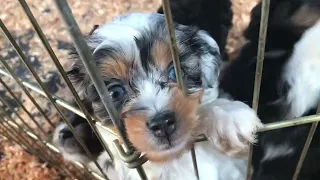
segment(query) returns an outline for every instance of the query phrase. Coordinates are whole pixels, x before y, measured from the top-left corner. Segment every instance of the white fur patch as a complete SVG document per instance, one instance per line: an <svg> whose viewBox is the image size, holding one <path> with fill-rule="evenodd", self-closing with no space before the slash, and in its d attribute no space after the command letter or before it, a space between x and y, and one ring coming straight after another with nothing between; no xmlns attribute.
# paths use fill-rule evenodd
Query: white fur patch
<svg viewBox="0 0 320 180"><path fill-rule="evenodd" d="M288 144L283 144L275 146L276 145L268 144L270 145L266 145L264 156L261 161L262 162L269 161L273 160L273 159L281 156L281 157L289 155L293 153L294 153L294 148L289 146Z"/></svg>
<svg viewBox="0 0 320 180"><path fill-rule="evenodd" d="M204 123L204 133L208 138L210 142L214 145L214 147L226 154L231 155L247 152L248 148L248 142L253 143L255 142L255 134L258 128L262 126L261 122L254 111L250 107L243 103L239 101L233 101L225 99L218 98L218 99L208 104L201 105L199 109L200 118Z"/></svg>
<svg viewBox="0 0 320 180"><path fill-rule="evenodd" d="M201 102L202 105L210 103L218 98L219 92L218 88L206 88L205 90L204 88L204 93L202 97Z"/></svg>
<svg viewBox="0 0 320 180"><path fill-rule="evenodd" d="M200 178L202 180L244 180L246 173L246 160L242 158L235 158L224 155L214 149L210 143L206 142L195 143L195 148ZM193 167L190 151L186 151L181 157L165 163L155 163L148 161L142 165L147 175L148 179L169 180L183 180L187 178L189 180L197 180ZM112 142L116 137L98 126L98 130L100 131L112 152L115 156L114 166L103 170L112 180L139 180L140 178L136 170L127 168L123 161L121 161L112 143ZM103 167L105 167L106 162L111 160L105 151L98 157L97 162ZM98 170L92 162L87 165L98 173Z"/></svg>
<svg viewBox="0 0 320 180"><path fill-rule="evenodd" d="M137 85L140 92L138 97L139 99L139 104L146 105L147 105L150 110L150 114L148 115L152 116L161 111L166 110L167 110L168 106L169 101L170 103L171 93L168 88L161 89L159 85L152 83L152 80L142 80L144 81L140 81Z"/></svg>
<svg viewBox="0 0 320 180"><path fill-rule="evenodd" d="M302 37L296 44L292 56L287 64L285 68L284 78L289 84L291 88L288 94L287 103L291 105L290 111L287 115L286 119L290 119L301 116L307 111L311 108L316 107L320 102L320 85L319 81L320 77L320 47L319 49L320 41L320 22L319 22L310 28L304 33Z"/></svg>
<svg viewBox="0 0 320 180"><path fill-rule="evenodd" d="M63 147L60 143L59 136L59 132L63 129L67 127L67 124L63 123L61 124L59 124L57 128L55 130L53 134L53 138L52 143L58 148L60 152L66 160L70 161L74 161L79 162L83 164L88 163L90 160L87 156L83 154L84 155L77 153L70 153L66 151L67 150L61 147Z"/></svg>
<svg viewBox="0 0 320 180"><path fill-rule="evenodd" d="M218 152L214 150L210 144L206 142L202 142L195 145L195 149L197 157L197 163L201 180L244 180L246 171L246 160L233 158L223 155ZM180 158L164 163L154 163L149 161L144 164L143 167L147 175L148 179L169 180L183 180L187 178L189 180L197 180L192 164L192 160L190 152L185 152ZM106 172L108 176L113 177L117 177L116 179L123 180L121 179L130 180L139 180L140 178L136 170L134 169L128 169L124 163L117 156L115 160L114 168L109 168ZM103 160L109 160L107 156L103 153L98 159L98 163L103 166L104 162Z"/></svg>

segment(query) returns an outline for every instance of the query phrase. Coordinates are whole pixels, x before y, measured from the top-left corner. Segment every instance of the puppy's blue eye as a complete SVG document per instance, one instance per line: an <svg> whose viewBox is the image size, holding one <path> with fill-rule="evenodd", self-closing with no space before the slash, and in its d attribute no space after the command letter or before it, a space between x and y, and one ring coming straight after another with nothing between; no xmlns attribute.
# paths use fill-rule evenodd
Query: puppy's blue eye
<svg viewBox="0 0 320 180"><path fill-rule="evenodd" d="M175 83L176 79L176 76L174 67L170 69L168 73L168 80L170 81L174 81Z"/></svg>
<svg viewBox="0 0 320 180"><path fill-rule="evenodd" d="M125 88L120 85L116 85L109 87L108 90L111 97L113 101L113 102L117 102L122 100L126 93L126 92Z"/></svg>

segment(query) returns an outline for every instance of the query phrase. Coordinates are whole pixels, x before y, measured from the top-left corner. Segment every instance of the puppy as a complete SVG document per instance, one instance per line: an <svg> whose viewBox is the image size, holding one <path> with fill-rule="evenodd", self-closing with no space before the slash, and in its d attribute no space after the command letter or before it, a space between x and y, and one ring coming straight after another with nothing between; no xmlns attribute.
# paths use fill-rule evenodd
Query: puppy
<svg viewBox="0 0 320 180"><path fill-rule="evenodd" d="M307 115L315 114L317 106L320 102L320 84L318 80L320 76L320 59L319 42L320 28L319 24L320 14L320 5L319 1L295 0L271 0L266 45L258 114L263 123L267 123L287 120ZM311 125L299 126L275 130L259 134L258 143L254 148L253 161L253 179L260 180L267 179L286 180L292 178L303 147ZM224 69L220 78L220 88L225 92L229 93L235 99L246 103L250 106L252 102L255 72L256 66L256 59L261 8L261 3L252 10L251 21L245 32L245 36L249 41L241 50L239 57L233 61ZM318 130L317 130L306 158L300 174L299 179L307 180L312 179L318 179L319 169L317 158L318 159L320 155L319 146Z"/></svg>
<svg viewBox="0 0 320 180"><path fill-rule="evenodd" d="M188 26L180 24L174 24L184 84L189 96L185 96L177 87L175 75L164 16L157 13L133 13L117 17L111 22L99 27L86 39L96 63L101 72L107 88L114 103L121 115L128 138L134 148L148 156L149 161L144 165L147 175L150 179L196 179L193 168L189 150L195 135L204 133L208 138L210 142L196 143L195 148L197 156L200 179L244 179L246 170L246 162L242 155L246 153L249 142L255 142L255 131L261 124L259 119L251 108L243 103L224 98L219 98L218 79L221 63L220 49L215 40L205 31L199 29L195 26ZM109 117L103 106L91 80L79 58L75 50L70 56L74 63L68 73L69 77L78 91L80 96L90 101L95 115L99 116L109 128L113 128ZM116 158L114 165L119 179L139 179L137 172L126 168L123 162ZM67 142L61 129L56 129L54 142L62 151L66 145L59 142L63 141ZM107 162L105 152L98 158L98 162ZM230 157L230 155L239 155L239 158ZM85 132L80 132L87 136L92 135ZM78 145L74 148L81 149ZM110 135L104 135L107 139ZM64 129L69 129L64 125Z"/></svg>
<svg viewBox="0 0 320 180"><path fill-rule="evenodd" d="M214 145L208 142L200 142L195 144L195 148L197 156L197 164L199 169L200 179L230 179L232 180L245 179L247 162L246 161L246 154L247 144L237 139L237 134L241 136L247 136L252 134L250 128L255 129L259 125L259 121L252 110L246 105L236 101L231 102L225 99L218 99L209 106L216 110L212 111L206 103L206 108L199 108L202 112L201 120L206 122L207 128L204 128L210 141L214 143ZM111 151L115 156L113 164L107 153L102 149L101 144L97 141L97 137L90 128L83 130L79 130L83 127L88 127L86 120L74 113L69 119L80 137L85 142L94 158L99 164L110 179L140 179L138 173L133 169L128 169L124 163L119 157L112 143L117 137L112 134L98 128ZM149 179L184 179L188 176L188 179L197 179L193 167L190 153L187 149L180 155L172 154L172 159L153 159L146 162L143 167L146 172ZM99 173L99 171L93 162L87 156L80 145L72 135L68 136L71 132L65 123L61 123L56 129L54 133L53 142L59 149L66 160L81 162L94 171ZM222 121L211 121L214 116L218 118L227 118ZM220 144L217 140L224 140L225 142L217 147L214 146ZM253 142L255 136L249 136L248 139ZM228 152L227 156L220 152ZM257 122L248 121L249 118ZM240 125L246 122L246 126ZM237 155L237 157L233 157L229 155ZM228 114L223 112L228 110ZM230 127L228 131L224 129ZM100 152L96 151L100 148Z"/></svg>

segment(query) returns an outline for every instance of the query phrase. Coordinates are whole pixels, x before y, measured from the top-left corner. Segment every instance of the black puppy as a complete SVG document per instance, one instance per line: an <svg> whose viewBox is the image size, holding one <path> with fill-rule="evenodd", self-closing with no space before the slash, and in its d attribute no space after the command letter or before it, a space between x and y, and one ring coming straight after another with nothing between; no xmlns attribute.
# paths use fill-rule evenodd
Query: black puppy
<svg viewBox="0 0 320 180"><path fill-rule="evenodd" d="M313 114L316 112L316 108L320 101L320 85L319 81L320 75L320 62L319 47L320 43L318 39L320 32L319 25L314 25L320 19L320 1L316 0L271 0L263 71L258 114L263 123L275 122ZM294 127L276 130L259 134L259 143L254 147L253 162L253 179L257 180L272 179L283 180L292 179L297 163L310 128L310 125L303 125ZM222 74L220 82L220 87L223 91L228 93L237 100L245 102L249 105L252 104L257 52L261 13L261 2L252 11L251 17L252 19L244 34L249 41L248 43L244 45L239 56L226 68ZM318 158L320 157L319 130L317 130L300 174L299 179L307 180L312 179L319 179L318 175L320 168L318 165Z"/></svg>
<svg viewBox="0 0 320 180"><path fill-rule="evenodd" d="M207 31L212 38L216 41L220 48L220 52L224 60L228 60L225 51L225 47L227 38L229 31L232 26L232 21L233 13L231 7L232 3L228 0L214 0L210 1L206 0L183 0L185 1L177 0L171 0L170 5L174 21L180 24L189 25L195 25L201 29ZM160 7L157 12L163 14L163 9L164 8ZM211 13L215 11L217 13Z"/></svg>

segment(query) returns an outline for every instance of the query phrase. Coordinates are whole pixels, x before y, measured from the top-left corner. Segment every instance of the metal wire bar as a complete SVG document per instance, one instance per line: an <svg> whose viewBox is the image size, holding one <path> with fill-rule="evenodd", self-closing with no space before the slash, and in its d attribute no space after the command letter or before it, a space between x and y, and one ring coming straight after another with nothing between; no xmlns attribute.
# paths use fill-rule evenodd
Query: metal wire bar
<svg viewBox="0 0 320 180"><path fill-rule="evenodd" d="M308 135L304 146L300 157L297 165L296 168L295 172L293 176L293 180L297 180L299 176L299 174L303 165L303 163L307 154L308 150L310 146L314 135L318 126L318 123L320 122L313 122ZM320 104L317 109L317 114L319 114L320 112Z"/></svg>
<svg viewBox="0 0 320 180"><path fill-rule="evenodd" d="M292 120L288 120L280 122L272 123L265 124L265 125L257 131L261 132L277 129L289 127L301 125L315 122L320 121L320 115L311 115L313 116L308 116L294 119ZM57 103L58 104L75 113L79 115L80 116L84 117L84 114L75 107L71 105L67 102L56 96L53 96L54 100L55 98ZM46 97L46 95L39 88L32 84L27 82L28 81L21 81L25 86L36 92L37 92ZM0 72L1 74L11 78L13 77L5 70L1 68L0 67ZM196 142L207 141L206 137L202 136L199 136L196 141ZM106 128L98 123L96 124L100 126L106 130ZM80 168L79 164L77 164ZM60 151L55 151L58 152Z"/></svg>
<svg viewBox="0 0 320 180"><path fill-rule="evenodd" d="M19 142L15 141L18 144L24 149L26 149L29 153L30 152L35 155L39 156L39 158L50 163L58 169L63 173L72 177L74 176L67 168L67 170L61 167L60 164L53 162L42 154L39 154L39 152L35 150L34 146L30 144L26 138L22 136L23 135L16 130L17 129L22 130L22 131L34 140L37 140L35 135L31 136L27 131L23 129L19 129L18 125L17 124L10 121L6 120L2 117L2 121L6 123L8 127L5 127L3 123L2 126L6 128L12 134L16 133L15 134L17 135L12 135L16 137L14 138L20 137L24 140L19 140L24 144L24 148L23 148ZM35 141L33 141L33 144L36 144ZM11 128L8 128L9 127Z"/></svg>
<svg viewBox="0 0 320 180"><path fill-rule="evenodd" d="M37 135L34 131L22 117L17 113L16 112L12 106L4 99L1 96L0 98L0 102L1 102L12 110L12 111L20 120L29 130L33 135L33 136L37 136L36 137L42 144L46 146L46 145L43 139L38 136L40 135ZM46 154L50 159L52 161L56 161L54 160L59 159L58 155L56 154L54 154L54 158L53 158L51 153L49 154L50 153ZM26 131L28 131L23 129L25 133ZM18 124L17 122L14 123ZM44 134L46 135L45 131ZM40 146L39 146L40 148L42 147ZM11 119L13 120L12 117ZM20 127L22 128L21 125ZM1 77L0 79L1 81Z"/></svg>
<svg viewBox="0 0 320 180"><path fill-rule="evenodd" d="M21 149L25 150L27 152L34 152L34 149L29 147L25 146L24 142L21 140L20 140L16 137L15 136L13 132L11 132L11 130L2 123L0 123L0 135L1 135L8 140L15 143L17 145L21 147ZM44 159L44 158L40 156L40 158ZM1 122L1 118L0 120Z"/></svg>
<svg viewBox="0 0 320 180"><path fill-rule="evenodd" d="M260 92L261 82L263 68L264 56L266 40L267 31L268 23L269 10L270 4L270 0L263 0L262 3L261 19L260 26L259 38L258 49L257 59L256 70L255 80L254 89L253 100L252 104L252 108L257 112L258 108Z"/></svg>
<svg viewBox="0 0 320 180"><path fill-rule="evenodd" d="M12 141L17 143L21 148L34 154L36 154L36 153L32 145L27 141L25 137L24 137L19 133L18 132L13 130L13 127L8 124L8 122L5 122L7 120L4 120L3 115L0 120L0 122L3 121L0 124L2 128L3 133L6 133ZM40 153L39 158L46 161L48 159L41 154ZM6 123L6 127L4 124ZM47 161L49 162L51 161Z"/></svg>
<svg viewBox="0 0 320 180"><path fill-rule="evenodd" d="M14 121L12 117L2 108L4 107L0 107L0 113L5 115L12 122ZM43 152L45 151L41 151L41 153L43 156L44 157L50 162L54 162L54 160L51 156L46 153ZM42 149L40 145L34 141L32 141L34 146L35 144L37 148ZM19 125L20 124L15 123L20 130L24 132L24 128ZM3 121L7 122L6 120ZM25 140L28 142L30 141ZM8 124L10 124L12 126L9 122ZM32 144L31 147L33 147ZM12 111L14 111L13 109ZM21 137L23 137L22 135Z"/></svg>
<svg viewBox="0 0 320 180"><path fill-rule="evenodd" d="M108 113L120 136L127 151L127 154L132 154L134 150L130 145L125 132L122 124L120 120L119 114L116 109L113 105L113 102L104 83L101 78L101 71L97 68L90 51L75 20L73 16L70 8L68 4L65 0L56 0L55 2L57 7L64 22L68 30L74 44L80 56L80 58L84 65L97 91L102 102ZM141 166L137 167L137 171L142 179L148 179L144 171Z"/></svg>
<svg viewBox="0 0 320 180"><path fill-rule="evenodd" d="M4 98L0 97L0 102L1 102L12 110L12 111L20 120L29 130L30 131L35 134L34 130L30 127L31 126L27 124L23 119L14 109ZM39 138L40 138L37 134L36 136ZM45 134L46 136L46 133Z"/></svg>
<svg viewBox="0 0 320 180"><path fill-rule="evenodd" d="M34 149L32 144L21 134L13 127L12 126L3 116L1 117L3 125L6 124L7 128L7 130L18 139L21 141L19 142L23 142L24 146L31 150L33 154L38 154L41 159L50 162L52 162L50 158L49 158L45 155L41 153L36 152ZM0 113L8 117L4 112L5 112L1 107L0 109Z"/></svg>
<svg viewBox="0 0 320 180"><path fill-rule="evenodd" d="M74 44L80 56L81 61L83 62L86 69L95 86L103 104L108 112L111 119L119 132L119 134L122 138L124 140L124 144L128 152L133 152L132 148L129 144L129 142L126 137L125 131L121 122L119 114L115 107L113 106L113 102L106 88L104 83L101 78L101 72L96 66L91 53L74 18L70 8L68 4L65 0L56 0L56 5L65 24L68 30Z"/></svg>
<svg viewBox="0 0 320 180"><path fill-rule="evenodd" d="M57 105L49 92L43 83L38 75L35 71L30 64L31 64L22 51L10 33L1 20L0 21L0 25L3 31L10 42L18 54L19 54L20 58L23 62L29 71L33 76L36 80L39 85L46 95L47 95L48 99L55 108L61 117L63 121L67 124L70 130L73 134L85 152L88 156L94 163L101 172L105 177L107 179L108 179L107 175L104 173L101 167L93 157L91 153L85 145L84 143L79 137L72 126L63 113ZM12 70L9 66L3 59L4 58L0 58L0 60L8 71L9 71L12 76L17 76L12 74Z"/></svg>
<svg viewBox="0 0 320 180"><path fill-rule="evenodd" d="M180 89L182 91L186 94L185 89L183 83L181 68L179 58L179 52L177 46L175 35L175 31L174 24L172 19L172 15L171 11L170 4L169 0L162 0L162 2L163 10L167 26L168 33L169 37L170 46L172 54L173 62L175 70L177 82Z"/></svg>
<svg viewBox="0 0 320 180"><path fill-rule="evenodd" d="M254 89L253 99L252 106L253 110L258 111L259 98L260 92L261 82L263 67L264 56L266 40L267 31L268 23L269 10L270 4L270 0L262 0L260 28L259 34L258 51L257 58L256 71ZM245 179L250 180L251 178L251 167L253 150L253 146L251 143L249 146L249 154L247 167L247 178Z"/></svg>
<svg viewBox="0 0 320 180"><path fill-rule="evenodd" d="M265 124L259 129L258 128L258 132L262 132L267 131L283 128L301 125L303 124L307 124L315 122L320 121L320 115L309 115L311 116L307 116L284 121ZM54 99L56 103L82 117L86 117L85 116L78 108L73 106L66 101L64 100L60 97L53 95L52 96L53 100ZM45 97L47 97L43 91L36 85L26 81L22 80L20 80L24 86L40 94ZM14 78L6 70L0 67L0 74L10 78ZM107 131L108 131L113 134L113 131L100 124L102 123L97 122L96 125ZM196 142L206 141L208 139L204 136L200 135L197 139L196 137Z"/></svg>
<svg viewBox="0 0 320 180"><path fill-rule="evenodd" d="M12 142L16 143L19 146L24 150L27 152L31 152L33 153L35 152L33 148L27 144L26 143L20 136L20 134L16 134L12 131L11 127L7 127L3 124L5 123L4 122L0 123L0 134L1 134L5 137ZM45 160L47 159L40 155L39 158ZM4 121L5 120L1 120L2 118L0 120L0 121ZM18 137L19 135L19 139Z"/></svg>
<svg viewBox="0 0 320 180"><path fill-rule="evenodd" d="M287 120L279 122L265 124L262 128L259 129L259 132L269 131L272 130L284 128L306 124L320 121L320 115L309 115L311 116L307 116L293 119L294 120Z"/></svg>
<svg viewBox="0 0 320 180"><path fill-rule="evenodd" d="M25 107L19 100L12 91L2 79L3 78L0 78L0 82L10 94L18 105L25 111L30 118L40 130L45 136L48 133L46 132L45 132L41 125L36 121L30 113ZM13 109L13 107L11 107L10 106L8 102L3 98L0 97L0 99L4 102L6 106L10 107L11 109ZM32 130L32 129L27 123L26 126ZM19 116L16 112L14 113L18 115L16 116ZM46 137L47 139L47 136Z"/></svg>
<svg viewBox="0 0 320 180"><path fill-rule="evenodd" d="M265 131L273 129L283 128L308 123L315 121L319 121L319 117L318 116L310 117L306 117L305 122L298 123L296 122L301 120L296 119L295 122L285 122L285 124L278 123L272 124L273 123L267 124L261 129L258 131ZM262 72L264 51L263 49L260 55L261 55L261 66L258 67L259 59L259 52L261 51L258 51L258 55L257 72L259 67L261 69L259 74L258 71L256 75L255 90L258 86L258 90L254 92L254 100L255 98L257 99L253 101L253 109L257 110L258 108L259 95L261 80L261 74ZM301 162L300 166L302 166L302 164L308 149L312 140L313 135L318 124L318 122L314 122L311 127L310 130L307 140L298 164L297 167L294 178L295 179L297 178L301 167L299 169L299 163ZM183 87L183 85L181 77L181 71L177 70L177 66L181 66L176 64L175 62L181 63L179 61L174 61L175 70L177 75L178 83L179 87ZM82 111L83 111L83 115L88 119L92 118L88 114L85 109L81 102L77 105L79 105ZM92 122L93 121L88 120L88 122L91 122L90 126L95 127ZM97 130L97 132L95 132L100 139L100 135ZM179 53L175 52L177 53L173 53L173 56L175 56ZM260 76L260 80L256 80L258 76ZM176 48L177 47L173 45L172 49ZM261 34L262 28L260 28L260 36ZM49 51L47 47L46 47L50 55L51 56L52 56ZM49 45L49 49L53 52L50 46ZM25 1L21 0L18 1L23 2L25 3ZM57 58L55 57L56 61L58 62ZM180 79L179 76L179 71L180 73ZM58 65L62 68L60 64ZM60 72L61 69L58 68ZM72 89L73 88L74 91L74 89L71 84ZM38 137L40 141L42 140ZM163 0L163 2L165 1L167 0ZM259 39L260 43L261 39ZM260 44L259 42L259 46L260 48ZM56 63L54 59L53 61ZM40 34L39 37L41 38ZM44 45L46 46L45 42ZM103 141L102 144L104 144ZM271 0L266 0L269 1ZM40 31L41 33L41 28ZM39 35L38 31L37 32ZM171 35L170 38L171 40ZM174 40L174 35L173 38ZM52 55L55 56L54 54ZM181 82L178 81L180 80ZM77 102L78 103L78 99Z"/></svg>
<svg viewBox="0 0 320 180"><path fill-rule="evenodd" d="M72 93L78 105L84 114L86 119L91 127L93 131L96 135L98 139L101 143L104 149L108 154L112 162L114 158L113 155L101 136L101 134L97 130L91 117L89 113L81 101L81 100L73 86L68 77L51 47L46 38L44 34L32 13L25 0L19 0L20 3L30 21L38 35L42 42L42 43L50 56L65 82Z"/></svg>
<svg viewBox="0 0 320 180"><path fill-rule="evenodd" d="M20 85L20 86L31 101L42 115L49 124L54 128L54 126L52 122L51 122L49 118L42 109L39 105L34 99L28 91L22 86L21 86L19 81L16 82ZM15 42L12 36L7 36L8 34L10 35L8 30L7 29L4 25L1 19L0 20L0 26L3 32L9 40L10 42L14 42L15 47L17 47L19 52L18 54L22 53L21 48L20 50L18 46ZM1 56L0 58L3 60ZM14 75L13 77L15 77Z"/></svg>
<svg viewBox="0 0 320 180"><path fill-rule="evenodd" d="M51 96L55 101L57 104L67 109L84 118L86 118L85 117L84 113L77 108L70 104L62 98L55 95L51 95ZM22 85L34 91L47 98L48 98L46 94L40 89L38 85L19 79ZM15 78L6 70L0 67L0 74L13 79ZM115 135L116 136L115 132L114 132L110 129L106 127L101 125L101 123L97 122L96 121L96 125L109 132ZM94 120L96 119L94 117L90 117ZM1 55L0 57L1 59Z"/></svg>
<svg viewBox="0 0 320 180"><path fill-rule="evenodd" d="M320 115L313 115L311 116L307 116L291 120L281 121L283 122L270 123L266 124L261 128L257 131L261 132L284 128L301 125L303 124L307 124L315 122L320 121ZM80 116L84 117L83 113L78 109L72 105L68 104L68 102L61 99L61 98L57 96L53 96L54 100L55 98L57 103L58 104L67 109L79 115ZM22 82L25 86L38 93L46 97L46 95L36 86L26 81L22 81ZM12 76L5 70L1 68L0 69L0 74L4 75L10 78L12 78ZM198 136L198 138L194 141L196 142L200 142L205 141L208 139L204 136ZM54 146L49 144L50 143L46 143L47 146L52 149L56 152L60 152ZM109 130L103 126L100 126L102 125L98 123L96 124L105 130ZM78 163L74 163L79 167L83 167L84 166ZM92 174L96 177L99 176L99 175L95 174ZM102 178L101 175L100 180Z"/></svg>
<svg viewBox="0 0 320 180"><path fill-rule="evenodd" d="M31 120L36 124L38 124L31 114L30 113L20 101L15 95L5 82L0 78L0 82L5 88L13 98L18 105L26 112ZM43 144L46 146L47 146L46 141L45 141L39 137L29 125L15 112L14 112L18 118L22 121L24 125L26 125L33 135L34 136L36 136L36 140L37 139ZM0 100L8 107L12 109L13 109L9 104L9 103L2 98L0 96ZM55 155L54 153L55 158L59 158L56 153ZM47 133L42 130L45 136ZM39 128L41 128L41 126L36 126ZM27 131L26 133L30 136L30 135ZM82 173L78 171L80 174Z"/></svg>
<svg viewBox="0 0 320 180"><path fill-rule="evenodd" d="M46 145L41 138L37 135L36 135L31 127L17 114L7 101L0 97L1 102L13 111L17 116L23 123L25 125L34 133L33 135L34 136L41 141L42 144ZM53 161L53 157L52 159L51 154L44 153L39 157L45 160L47 160L52 163ZM26 147L28 146L24 145L24 148L16 141L14 142L18 143L23 149L26 149L26 148L34 154L38 154L39 153L35 152L33 146L28 148ZM60 171L66 174L71 174L70 172L66 172L65 169L61 169L61 167L60 166L56 167L61 170ZM6 122L12 126L10 127L14 126L12 125L14 124ZM58 158L58 157L55 153L55 158L59 159ZM1 78L0 79L1 83L4 83ZM25 130L23 131L30 136ZM18 101L17 99L17 103L20 103L19 99ZM13 132L11 132L12 134L13 136ZM28 142L27 139L26 141ZM40 145L39 147L41 148ZM6 85L5 83L4 85ZM5 121L4 119L3 121ZM54 164L56 164L55 162ZM46 155L43 155L44 154Z"/></svg>
<svg viewBox="0 0 320 180"><path fill-rule="evenodd" d="M23 131L27 134L27 135L35 140L39 141L42 140L44 142L45 146L51 150L55 153L57 153L61 154L60 152L55 146L48 142L44 140L38 138L37 136L30 132L26 130ZM105 179L98 174L97 173L90 170L88 172L95 177L99 179L103 179L103 180ZM72 164L75 165L80 168L85 169L85 166L84 165L80 163L75 161L76 162L71 161ZM10 121L7 121L7 123L8 123L13 127L17 129L18 129L20 128L16 125L17 124Z"/></svg>
<svg viewBox="0 0 320 180"><path fill-rule="evenodd" d="M21 80L17 77L9 66L0 55L0 60L9 72L12 78L15 79L15 80L19 85L22 89L24 89L25 92L28 92L25 88L21 82ZM29 97L32 97L30 98L34 100L32 96Z"/></svg>
<svg viewBox="0 0 320 180"><path fill-rule="evenodd" d="M3 135L6 136L6 134L15 142L22 148L28 150L29 150L29 147L26 146L22 140L18 140L20 139L15 136L17 135L14 135L14 134L9 128L4 125L4 123L0 123L0 128L2 132ZM0 121L2 121L1 118Z"/></svg>
<svg viewBox="0 0 320 180"><path fill-rule="evenodd" d="M8 131L6 127L4 127L4 126L1 122L0 125L0 133L2 136L15 143L23 149L27 151L31 151L25 146L24 146L22 142L17 142L20 140L17 140L11 132L9 134L9 129Z"/></svg>
<svg viewBox="0 0 320 180"><path fill-rule="evenodd" d="M68 102L57 96L55 96L53 95L52 97L57 103L58 104L67 109L79 115L80 116L84 117L84 115L80 110L73 106L69 104L68 103ZM43 96L47 98L46 94L36 85L33 84L26 81L24 81L20 80L24 86L25 86L38 93ZM12 75L8 72L2 68L0 68L0 74L5 75L5 76L13 79ZM59 153L59 150L49 143L48 143L44 141L46 146L50 147L54 151ZM113 132L107 128L103 126L99 123L96 124L105 130L106 130L110 132ZM90 173L99 179L104 179L99 175L95 173L94 174L90 172ZM85 167L83 165L79 163L75 163L78 167L83 168ZM33 138L37 138L30 132L27 132L27 134ZM84 169L89 172L86 168ZM41 140L41 139L37 139L39 140Z"/></svg>
<svg viewBox="0 0 320 180"><path fill-rule="evenodd" d="M163 10L167 26L168 33L170 42L170 48L172 53L173 63L174 65L177 82L180 89L186 96L187 94L187 92L184 87L183 80L179 58L179 52L177 46L175 35L175 31L174 24L172 19L172 15L171 11L170 4L169 0L162 0L162 2ZM197 166L196 154L194 148L194 146L192 146L191 151L191 155L193 163L194 170L197 178L199 179L198 167Z"/></svg>

